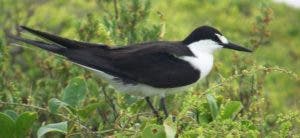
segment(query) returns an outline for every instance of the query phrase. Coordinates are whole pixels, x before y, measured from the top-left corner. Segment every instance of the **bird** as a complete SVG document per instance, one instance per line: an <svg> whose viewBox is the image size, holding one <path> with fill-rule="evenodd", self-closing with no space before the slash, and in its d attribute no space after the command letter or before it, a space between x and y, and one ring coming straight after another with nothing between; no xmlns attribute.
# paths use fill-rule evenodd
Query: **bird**
<svg viewBox="0 0 300 138"><path fill-rule="evenodd" d="M229 49L246 52L252 52L251 50L230 41L217 29L210 26L205 25L195 28L185 39L178 41L153 41L134 44L130 44L126 46L112 46L105 44L92 43L79 41L66 38L53 34L34 29L24 26L20 26L21 30L24 30L42 39L40 40L26 38L18 36L11 36L11 38L17 41L32 45L51 52L64 57L71 62L95 72L101 77L109 82L117 91L144 98L155 116L160 117L159 112L152 104L150 97L155 96L159 96L161 105L165 118L169 117L165 102L165 97L170 94L184 91L206 77L212 69L214 60L213 56L214 52L223 49Z"/></svg>

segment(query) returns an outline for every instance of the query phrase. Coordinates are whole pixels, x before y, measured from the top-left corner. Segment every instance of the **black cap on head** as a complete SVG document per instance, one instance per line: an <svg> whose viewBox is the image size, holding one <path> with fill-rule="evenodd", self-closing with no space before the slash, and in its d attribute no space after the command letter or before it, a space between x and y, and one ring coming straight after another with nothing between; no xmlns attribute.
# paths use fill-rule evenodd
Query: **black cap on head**
<svg viewBox="0 0 300 138"><path fill-rule="evenodd" d="M216 34L218 34L223 35L218 30L212 27L208 26L201 26L197 28L192 32L192 33L183 40L183 43L188 44L201 40L210 39L216 42L221 42L219 38L218 38Z"/></svg>

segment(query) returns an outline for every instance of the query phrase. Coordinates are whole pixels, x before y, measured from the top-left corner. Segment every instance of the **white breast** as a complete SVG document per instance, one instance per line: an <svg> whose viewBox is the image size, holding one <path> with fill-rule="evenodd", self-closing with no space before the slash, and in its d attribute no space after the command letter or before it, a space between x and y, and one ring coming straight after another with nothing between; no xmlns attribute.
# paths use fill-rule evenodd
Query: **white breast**
<svg viewBox="0 0 300 138"><path fill-rule="evenodd" d="M209 73L211 70L213 66L213 56L211 54L203 53L197 56L198 57L184 56L180 58L190 63L193 67L201 72L200 77L200 79L202 79L206 77Z"/></svg>
<svg viewBox="0 0 300 138"><path fill-rule="evenodd" d="M215 42L210 40L200 40L200 41L189 44L188 47L192 52L195 56L187 56L179 57L182 59L190 63L193 67L201 72L200 80L206 77L209 73L211 70L213 66L213 55L214 51L221 49L222 47Z"/></svg>

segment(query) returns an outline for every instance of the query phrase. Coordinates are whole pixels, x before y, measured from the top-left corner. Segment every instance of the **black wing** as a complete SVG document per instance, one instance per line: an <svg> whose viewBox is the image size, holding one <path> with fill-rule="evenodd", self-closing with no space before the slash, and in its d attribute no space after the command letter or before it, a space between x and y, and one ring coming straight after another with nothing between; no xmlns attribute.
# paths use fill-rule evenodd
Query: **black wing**
<svg viewBox="0 0 300 138"><path fill-rule="evenodd" d="M70 61L110 74L121 80L125 83L141 83L160 88L170 88L183 86L191 84L197 81L200 76L200 72L192 67L188 62L177 58L177 56L192 55L188 48L179 42L153 42L133 45L128 47L116 48L110 48L105 45L81 42L68 39L44 32L39 31L25 27L22 28L38 36L53 42L51 43L44 42L15 37L14 39L37 46L41 48L67 57Z"/></svg>
<svg viewBox="0 0 300 138"><path fill-rule="evenodd" d="M194 68L187 62L178 58L177 56L182 56L183 52L189 49L184 49L182 45L168 46L171 44L167 42L158 42L154 43L145 43L141 46L136 45L128 47L111 49L107 50L99 49L97 47L77 49L75 50L67 51L64 55L72 61L95 69L100 70L115 76L119 79L126 83L141 83L149 85L154 87L161 88L170 88L184 86L191 84L197 81L200 76L200 72Z"/></svg>
<svg viewBox="0 0 300 138"><path fill-rule="evenodd" d="M137 81L152 86L160 88L170 88L188 85L193 83L197 81L200 76L200 72L192 67L189 63L180 59L169 53L159 52L157 53L153 53L145 55L134 55L136 54L131 55L126 58L118 60L113 63L115 67L119 69L124 73L129 76L133 78Z"/></svg>

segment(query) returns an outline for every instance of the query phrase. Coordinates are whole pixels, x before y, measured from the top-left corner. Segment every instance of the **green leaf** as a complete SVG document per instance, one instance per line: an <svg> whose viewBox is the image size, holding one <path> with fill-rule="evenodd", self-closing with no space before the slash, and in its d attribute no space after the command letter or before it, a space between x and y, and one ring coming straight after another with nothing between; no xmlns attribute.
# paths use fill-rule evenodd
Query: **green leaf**
<svg viewBox="0 0 300 138"><path fill-rule="evenodd" d="M15 124L14 120L10 117L3 113L0 113L0 136L6 138L11 138L15 136Z"/></svg>
<svg viewBox="0 0 300 138"><path fill-rule="evenodd" d="M68 105L68 104L55 98L51 98L48 103L48 106L51 113L57 113L58 109L61 108L69 106Z"/></svg>
<svg viewBox="0 0 300 138"><path fill-rule="evenodd" d="M17 119L18 115L15 111L11 110L5 110L4 113L10 117L15 121Z"/></svg>
<svg viewBox="0 0 300 138"><path fill-rule="evenodd" d="M39 128L37 134L38 138L42 137L45 134L49 132L59 132L64 134L68 133L67 132L68 125L66 120L65 122L63 122L51 124L46 125Z"/></svg>
<svg viewBox="0 0 300 138"><path fill-rule="evenodd" d="M63 91L63 99L62 101L73 107L78 106L80 102L84 99L86 91L87 91L87 86L85 80L81 77L76 77L72 79L71 79L67 86Z"/></svg>
<svg viewBox="0 0 300 138"><path fill-rule="evenodd" d="M87 79L86 82L89 94L93 95L94 96L99 96L99 85L95 80L91 79Z"/></svg>
<svg viewBox="0 0 300 138"><path fill-rule="evenodd" d="M211 113L211 115L213 119L216 119L217 115L218 117L219 112L219 108L217 104L216 100L213 95L209 94L207 94L207 98L206 96L208 103Z"/></svg>
<svg viewBox="0 0 300 138"><path fill-rule="evenodd" d="M32 126L34 122L35 121L36 121L38 117L36 112L26 112L22 113L17 119L16 122L16 133L17 137L21 138L26 137L26 133L27 134L29 130Z"/></svg>
<svg viewBox="0 0 300 138"><path fill-rule="evenodd" d="M238 113L242 110L243 106L241 102L239 101L232 101L228 103L224 106L224 107L221 113L221 118L224 119L231 119L235 118Z"/></svg>
<svg viewBox="0 0 300 138"><path fill-rule="evenodd" d="M198 117L199 123L202 124L206 124L212 121L212 117L209 113L205 112L204 113L200 113Z"/></svg>
<svg viewBox="0 0 300 138"><path fill-rule="evenodd" d="M142 137L145 138L154 138L152 137L159 138L165 138L166 136L166 134L164 130L163 126L152 124L148 124L150 125L147 125L144 129L142 133Z"/></svg>
<svg viewBox="0 0 300 138"><path fill-rule="evenodd" d="M90 104L79 110L78 109L78 114L83 118L87 118L95 109L101 105L100 103L94 103Z"/></svg>
<svg viewBox="0 0 300 138"><path fill-rule="evenodd" d="M175 138L177 127L176 129L176 125L171 118L172 117L168 117L164 122L164 124L163 124L166 135L167 138Z"/></svg>

